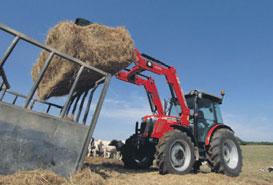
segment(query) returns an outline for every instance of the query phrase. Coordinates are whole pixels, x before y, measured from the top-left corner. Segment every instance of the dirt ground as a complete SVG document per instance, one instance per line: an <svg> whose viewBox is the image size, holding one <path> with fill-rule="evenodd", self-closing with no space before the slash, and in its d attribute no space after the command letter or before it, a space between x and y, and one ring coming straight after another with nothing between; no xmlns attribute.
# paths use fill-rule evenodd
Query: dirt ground
<svg viewBox="0 0 273 185"><path fill-rule="evenodd" d="M67 179L56 175L54 173L42 170L38 170L26 172L20 172L12 175L4 176L0 176L0 185L119 185L123 184L144 185L176 185L180 184L187 185L231 185L235 184L246 185L273 185L273 173L271 173L264 171L268 166L273 166L273 146L242 146L244 160L244 164L242 172L240 176L235 178L225 176L220 174L212 173L207 166L203 165L200 172L197 174L179 175L174 175L170 174L166 175L159 175L156 168L144 171L139 171L124 169L121 161L99 158L90 158L86 159L86 164L83 170L79 172Z"/></svg>

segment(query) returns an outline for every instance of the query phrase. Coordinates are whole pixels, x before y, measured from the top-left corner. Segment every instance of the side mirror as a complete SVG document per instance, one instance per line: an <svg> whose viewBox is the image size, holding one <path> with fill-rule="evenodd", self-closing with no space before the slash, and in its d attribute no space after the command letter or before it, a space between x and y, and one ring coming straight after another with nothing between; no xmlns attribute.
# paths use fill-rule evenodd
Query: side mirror
<svg viewBox="0 0 273 185"><path fill-rule="evenodd" d="M222 88L221 93L222 100L221 103L223 101L225 94L225 92Z"/></svg>
<svg viewBox="0 0 273 185"><path fill-rule="evenodd" d="M225 95L225 91L223 90L221 90L221 93L222 99Z"/></svg>

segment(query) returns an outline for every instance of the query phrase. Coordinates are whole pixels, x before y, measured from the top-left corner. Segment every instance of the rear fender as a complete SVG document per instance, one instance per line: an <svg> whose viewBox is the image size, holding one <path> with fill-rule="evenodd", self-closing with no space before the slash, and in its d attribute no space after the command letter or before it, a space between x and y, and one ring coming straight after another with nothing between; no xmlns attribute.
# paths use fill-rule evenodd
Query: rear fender
<svg viewBox="0 0 273 185"><path fill-rule="evenodd" d="M212 135L218 130L224 128L228 129L233 132L235 132L231 129L232 128L228 126L223 124L215 124L215 125L211 127L207 134L205 142L205 146L209 146L211 139Z"/></svg>

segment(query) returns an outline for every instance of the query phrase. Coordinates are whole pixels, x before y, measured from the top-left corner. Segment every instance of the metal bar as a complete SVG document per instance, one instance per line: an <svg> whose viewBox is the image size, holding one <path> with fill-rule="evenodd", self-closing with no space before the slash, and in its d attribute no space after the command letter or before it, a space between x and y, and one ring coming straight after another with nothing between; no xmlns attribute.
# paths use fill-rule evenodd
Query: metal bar
<svg viewBox="0 0 273 185"><path fill-rule="evenodd" d="M96 85L90 92L90 93L86 107L83 119L83 123L85 126L86 122L89 112L90 108L93 97L93 95L97 87Z"/></svg>
<svg viewBox="0 0 273 185"><path fill-rule="evenodd" d="M38 102L43 104L50 105L51 107L53 106L57 108L62 109L62 106L52 103L41 100L35 99L32 101L31 102L31 103L29 107L31 108L29 109L32 109L35 103ZM12 94L12 95L20 97L25 99L28 97L26 96L25 96L16 92L6 89L6 93Z"/></svg>
<svg viewBox="0 0 273 185"><path fill-rule="evenodd" d="M27 108L31 100L32 99L35 92L38 87L38 86L42 79L52 59L54 55L54 52L51 52L46 61L39 75L39 77L33 86L30 92L30 94L29 94L25 104L24 108Z"/></svg>
<svg viewBox="0 0 273 185"><path fill-rule="evenodd" d="M34 100L31 102L30 109L32 110L34 106L34 105L36 102L36 100Z"/></svg>
<svg viewBox="0 0 273 185"><path fill-rule="evenodd" d="M79 94L77 97L76 95L76 100L74 106L73 107L72 114L74 117L75 112L77 108L78 102L81 96Z"/></svg>
<svg viewBox="0 0 273 185"><path fill-rule="evenodd" d="M87 68L88 69L95 71L105 76L109 73L107 73L99 69L89 65L80 60L63 53L62 53L55 49L44 45L33 39L13 29L8 27L8 26L1 24L0 25L0 29L15 36L17 36L21 39L25 41L43 49L49 52L52 52L61 57L68 60L78 64Z"/></svg>
<svg viewBox="0 0 273 185"><path fill-rule="evenodd" d="M81 114L85 99L87 95L88 91L85 91L82 98L79 108L76 118L76 122L78 122Z"/></svg>
<svg viewBox="0 0 273 185"><path fill-rule="evenodd" d="M60 116L61 116L62 119L64 117L68 107L70 101L76 87L78 81L82 72L83 72L84 66L81 66L73 83L69 93L68 96L68 97L65 103L62 111Z"/></svg>
<svg viewBox="0 0 273 185"><path fill-rule="evenodd" d="M27 98L27 97L16 92L10 90L6 90L6 92L15 96L22 97L23 98Z"/></svg>
<svg viewBox="0 0 273 185"><path fill-rule="evenodd" d="M48 113L51 107L51 105L49 103L46 113Z"/></svg>
<svg viewBox="0 0 273 185"><path fill-rule="evenodd" d="M80 167L82 166L85 159L86 154L88 149L88 144L89 144L93 134L98 118L104 101L109 85L110 84L111 76L109 73L106 77L103 87L103 88L100 95L95 111L93 115L91 123L89 127L87 135L81 153L80 157L77 163L76 169L79 170Z"/></svg>
<svg viewBox="0 0 273 185"><path fill-rule="evenodd" d="M136 75L138 75L147 79L151 78L150 77L140 73L136 73ZM130 69L126 68L123 70L130 72L128 71L132 71Z"/></svg>
<svg viewBox="0 0 273 185"><path fill-rule="evenodd" d="M148 99L148 101L150 106L151 112L155 114L156 112L155 111L154 104L152 102L150 93L147 91L146 92Z"/></svg>
<svg viewBox="0 0 273 185"><path fill-rule="evenodd" d="M15 96L14 100L13 100L12 104L15 104L17 100L18 96Z"/></svg>
<svg viewBox="0 0 273 185"><path fill-rule="evenodd" d="M76 94L74 95L73 95L70 102L69 103L66 113L66 116L68 114L71 108L72 104L73 104L77 94Z"/></svg>
<svg viewBox="0 0 273 185"><path fill-rule="evenodd" d="M173 105L176 105L177 102L176 102L177 97L176 96L174 92L174 90L172 84L168 83L169 88L171 93L172 99L175 100L174 102L175 104Z"/></svg>
<svg viewBox="0 0 273 185"><path fill-rule="evenodd" d="M7 90L6 88L5 88L0 98L0 101L2 101Z"/></svg>
<svg viewBox="0 0 273 185"><path fill-rule="evenodd" d="M5 53L3 57L0 62L0 69L2 69L4 64L5 64L5 63L7 59L10 55L13 50L20 39L19 36L16 36L13 40L8 48Z"/></svg>
<svg viewBox="0 0 273 185"><path fill-rule="evenodd" d="M4 84L4 81L3 80L0 86L0 90L1 92Z"/></svg>
<svg viewBox="0 0 273 185"><path fill-rule="evenodd" d="M48 105L52 106L51 107L53 106L57 108L62 109L62 106L52 103L36 99L35 99L31 102L30 107L31 110L36 102L42 103ZM22 95L16 92L8 90L6 90L6 93L13 94L11 95L17 96L23 98L25 98L26 100L27 96Z"/></svg>
<svg viewBox="0 0 273 185"><path fill-rule="evenodd" d="M2 77L3 82L5 85L8 90L10 87L10 85L7 79L7 77L3 69L3 68L0 67L0 74Z"/></svg>
<svg viewBox="0 0 273 185"><path fill-rule="evenodd" d="M150 56L146 54L143 53L141 54L142 56L143 57L154 62L162 65L168 68L170 67L170 66L161 61Z"/></svg>
<svg viewBox="0 0 273 185"><path fill-rule="evenodd" d="M47 102L42 100L34 99L34 101L44 104L53 106L60 109L63 107L61 106L53 103Z"/></svg>
<svg viewBox="0 0 273 185"><path fill-rule="evenodd" d="M105 78L103 78L99 79L98 81L96 81L95 85L91 91L89 96L85 111L83 119L83 123L85 126L87 119L90 108L93 96L93 95L95 91L98 86L99 85L105 81Z"/></svg>

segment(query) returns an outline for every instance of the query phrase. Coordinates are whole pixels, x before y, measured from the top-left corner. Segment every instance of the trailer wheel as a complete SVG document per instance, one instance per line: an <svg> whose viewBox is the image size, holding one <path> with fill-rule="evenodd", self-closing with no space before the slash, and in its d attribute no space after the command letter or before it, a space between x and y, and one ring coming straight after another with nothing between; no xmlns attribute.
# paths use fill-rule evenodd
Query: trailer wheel
<svg viewBox="0 0 273 185"><path fill-rule="evenodd" d="M216 131L216 132L213 136L207 153L208 157L208 162L213 172L220 173L222 173L229 176L237 176L240 174L242 166L242 156L240 147L232 131L231 131L227 129L221 129Z"/></svg>
<svg viewBox="0 0 273 185"><path fill-rule="evenodd" d="M178 130L174 130L167 133L161 138L160 138L159 142L157 146L157 151L156 155L157 157L157 161L156 161L159 168L159 173L162 174L170 173L183 174L190 173L188 172L192 171L195 160L194 153L194 145L190 137L185 133Z"/></svg>
<svg viewBox="0 0 273 185"><path fill-rule="evenodd" d="M155 146L152 144L147 143L144 145L140 145L138 148L136 144L137 142L137 136L134 134L126 140L125 144L122 148L121 152L122 156L122 160L126 168L139 169L145 169L149 168L152 164L154 159L155 150Z"/></svg>

